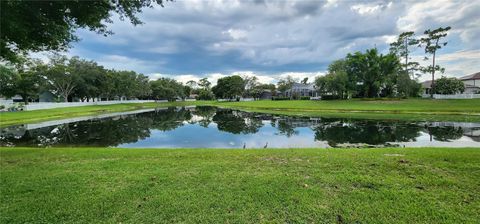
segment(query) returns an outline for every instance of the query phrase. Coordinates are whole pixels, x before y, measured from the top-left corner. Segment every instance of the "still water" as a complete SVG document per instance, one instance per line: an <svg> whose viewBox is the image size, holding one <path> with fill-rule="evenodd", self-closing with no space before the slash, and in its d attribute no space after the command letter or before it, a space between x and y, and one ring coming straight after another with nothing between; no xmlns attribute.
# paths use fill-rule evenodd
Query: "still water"
<svg viewBox="0 0 480 224"><path fill-rule="evenodd" d="M355 146L362 147L375 146L410 147L433 146L462 147L480 147L480 123L390 121L337 118L279 116L275 115L255 113L212 107L191 107L187 108L167 108L137 111L131 112L46 122L34 124L27 124L0 128L0 146L99 146L141 148L270 148L307 147L342 147Z"/></svg>

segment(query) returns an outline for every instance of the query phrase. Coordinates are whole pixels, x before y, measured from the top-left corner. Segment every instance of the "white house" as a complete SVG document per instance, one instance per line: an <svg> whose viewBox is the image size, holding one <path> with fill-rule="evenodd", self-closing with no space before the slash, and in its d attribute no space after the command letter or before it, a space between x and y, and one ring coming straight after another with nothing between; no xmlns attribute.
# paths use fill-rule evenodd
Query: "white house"
<svg viewBox="0 0 480 224"><path fill-rule="evenodd" d="M464 93L470 94L475 93L480 93L480 72L479 72L459 78L464 84L465 85L465 89Z"/></svg>

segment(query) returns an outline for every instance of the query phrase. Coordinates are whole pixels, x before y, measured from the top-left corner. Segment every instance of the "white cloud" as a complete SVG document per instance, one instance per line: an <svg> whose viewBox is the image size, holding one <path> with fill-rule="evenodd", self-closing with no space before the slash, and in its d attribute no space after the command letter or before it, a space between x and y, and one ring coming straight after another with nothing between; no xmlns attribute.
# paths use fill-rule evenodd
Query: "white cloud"
<svg viewBox="0 0 480 224"><path fill-rule="evenodd" d="M243 39L247 37L247 32L246 30L236 29L228 29L227 31L223 31L222 34L225 34L231 37L232 39L237 40Z"/></svg>
<svg viewBox="0 0 480 224"><path fill-rule="evenodd" d="M165 77L174 79L185 84L187 82L191 80L198 82L202 78L206 78L213 84L211 85L216 85L218 79L226 77L231 75L248 76L256 76L259 82L265 84L275 84L281 79L286 78L288 75L298 81L300 81L307 77L309 78L309 82L313 82L316 77L325 75L325 72L287 72L267 74L250 71L237 71L229 73L210 73L202 75L184 74L180 75L166 74L156 73L148 74L150 80L155 80L162 77Z"/></svg>

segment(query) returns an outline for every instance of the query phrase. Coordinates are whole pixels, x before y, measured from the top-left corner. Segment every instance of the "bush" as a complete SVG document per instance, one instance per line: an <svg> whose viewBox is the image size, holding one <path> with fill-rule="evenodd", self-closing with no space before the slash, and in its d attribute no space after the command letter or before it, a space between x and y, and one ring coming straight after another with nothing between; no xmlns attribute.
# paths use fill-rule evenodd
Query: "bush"
<svg viewBox="0 0 480 224"><path fill-rule="evenodd" d="M463 93L465 89L465 87L462 81L455 78L451 78L441 77L441 78L435 81L435 84L434 89L436 94L452 94Z"/></svg>
<svg viewBox="0 0 480 224"><path fill-rule="evenodd" d="M335 95L322 95L321 98L321 100L334 100L341 99L339 96Z"/></svg>
<svg viewBox="0 0 480 224"><path fill-rule="evenodd" d="M290 98L288 97L272 97L272 100L290 100Z"/></svg>
<svg viewBox="0 0 480 224"><path fill-rule="evenodd" d="M201 89L199 93L197 97L196 96L197 100L214 100L215 98L215 97L212 91L208 90Z"/></svg>
<svg viewBox="0 0 480 224"><path fill-rule="evenodd" d="M304 96L300 97L300 100L310 100L311 97L309 96Z"/></svg>

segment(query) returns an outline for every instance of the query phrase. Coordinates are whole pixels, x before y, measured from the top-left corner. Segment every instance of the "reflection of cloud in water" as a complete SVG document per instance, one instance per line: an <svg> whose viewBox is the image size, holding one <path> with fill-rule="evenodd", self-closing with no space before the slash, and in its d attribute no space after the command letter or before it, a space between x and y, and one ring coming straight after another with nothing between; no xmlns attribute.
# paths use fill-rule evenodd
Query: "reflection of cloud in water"
<svg viewBox="0 0 480 224"><path fill-rule="evenodd" d="M25 146L107 146L157 148L243 148L244 144L249 148L263 148L268 142L268 148L328 147L332 146L375 145L382 145L389 143L394 145L419 147L424 146L462 147L479 146L480 123L436 122L413 122L370 120L339 118L313 118L282 116L276 116L223 109L216 109L212 107L198 107L194 110L178 108L174 108L119 116L93 119L81 121L70 121L63 123L57 121L35 125L23 125L0 128L0 145Z"/></svg>
<svg viewBox="0 0 480 224"><path fill-rule="evenodd" d="M216 129L216 125L212 124L206 129L196 124L189 124L167 132L159 131L152 131L152 136L134 143L127 144L123 144L117 147L132 148L141 148L148 147L155 148L155 147L164 148L242 148L245 142L247 148L263 148L268 141L268 148L287 148L310 147L328 147L327 143L314 141L313 132L310 128L297 128L300 134L289 137L275 134L276 130L274 127L266 126L260 128L258 132L254 134L238 135L226 132L221 132Z"/></svg>
<svg viewBox="0 0 480 224"><path fill-rule="evenodd" d="M393 144L397 144L401 146L410 147L479 147L480 143L478 142L473 141L473 139L469 137L465 136L460 137L459 139L455 139L455 141L452 141L448 142L435 140L432 136L425 132L420 132L420 136L415 139L415 141L407 142L390 142Z"/></svg>

